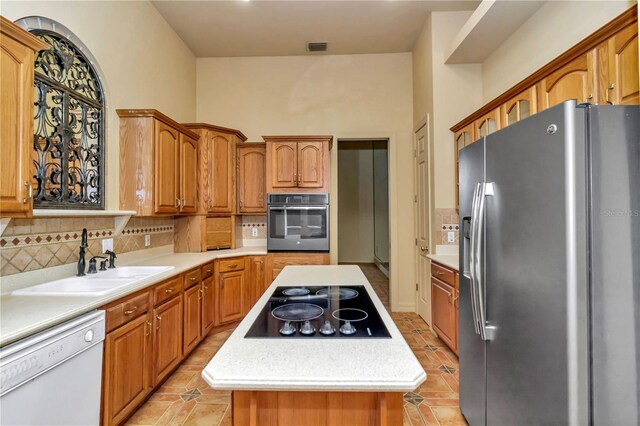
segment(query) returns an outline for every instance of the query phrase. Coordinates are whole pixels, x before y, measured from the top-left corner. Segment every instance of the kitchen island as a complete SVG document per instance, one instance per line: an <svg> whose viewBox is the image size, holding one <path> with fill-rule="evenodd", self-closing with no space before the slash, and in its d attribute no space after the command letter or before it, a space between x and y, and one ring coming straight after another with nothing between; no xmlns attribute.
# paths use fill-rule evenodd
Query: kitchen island
<svg viewBox="0 0 640 426"><path fill-rule="evenodd" d="M288 266L279 275L202 372L203 379L214 389L232 390L233 421L235 425L367 425L371 424L390 425L402 424L403 393L414 390L426 379L426 374L359 267L355 266ZM359 338L319 336L312 338L289 338L282 336L263 338L244 338L277 287L340 286L364 286L389 333L391 338Z"/></svg>

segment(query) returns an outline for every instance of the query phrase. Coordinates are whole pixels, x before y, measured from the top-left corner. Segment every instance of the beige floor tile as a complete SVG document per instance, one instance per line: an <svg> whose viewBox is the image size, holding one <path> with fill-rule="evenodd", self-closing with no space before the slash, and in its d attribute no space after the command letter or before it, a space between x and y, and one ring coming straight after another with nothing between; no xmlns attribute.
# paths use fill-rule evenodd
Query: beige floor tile
<svg viewBox="0 0 640 426"><path fill-rule="evenodd" d="M455 407L430 407L439 423L444 426L466 426L467 424L459 409Z"/></svg>
<svg viewBox="0 0 640 426"><path fill-rule="evenodd" d="M165 412L171 405L171 402L161 402L149 401L144 404L127 423L129 425L155 425Z"/></svg>
<svg viewBox="0 0 640 426"><path fill-rule="evenodd" d="M219 424L223 418L228 406L227 404L209 404L197 403L184 423L184 426L210 426Z"/></svg>

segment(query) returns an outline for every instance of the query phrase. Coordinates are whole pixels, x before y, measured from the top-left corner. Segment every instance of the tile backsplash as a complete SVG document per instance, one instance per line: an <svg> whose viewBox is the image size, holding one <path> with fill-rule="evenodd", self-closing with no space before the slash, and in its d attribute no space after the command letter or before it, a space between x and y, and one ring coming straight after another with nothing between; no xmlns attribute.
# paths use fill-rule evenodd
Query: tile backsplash
<svg viewBox="0 0 640 426"><path fill-rule="evenodd" d="M435 245L458 245L459 241L459 216L455 209L437 208L435 212L434 230L435 234ZM449 231L454 232L455 240L454 242L448 242L447 235Z"/></svg>
<svg viewBox="0 0 640 426"><path fill-rule="evenodd" d="M267 216L242 216L242 237L244 240L259 239L267 239ZM253 236L252 232L253 228L257 228L258 234L257 236Z"/></svg>
<svg viewBox="0 0 640 426"><path fill-rule="evenodd" d="M10 222L0 240L0 277L8 275L77 262L82 229L87 227L88 237L87 260L92 256L101 254L101 240L105 238L114 238L114 251L118 254L173 244L173 218L131 218L120 236L114 237L114 217L84 217L82 218L52 218L14 219ZM150 234L151 246L145 247L143 237Z"/></svg>

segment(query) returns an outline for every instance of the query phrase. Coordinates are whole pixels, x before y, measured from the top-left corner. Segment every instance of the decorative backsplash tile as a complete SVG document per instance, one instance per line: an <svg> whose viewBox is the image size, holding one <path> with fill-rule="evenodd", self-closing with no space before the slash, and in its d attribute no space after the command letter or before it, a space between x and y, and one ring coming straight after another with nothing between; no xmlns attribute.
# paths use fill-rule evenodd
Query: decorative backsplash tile
<svg viewBox="0 0 640 426"><path fill-rule="evenodd" d="M242 216L242 235L243 239L267 239L267 220L266 216ZM257 228L258 234L257 236L252 236L253 228Z"/></svg>
<svg viewBox="0 0 640 426"><path fill-rule="evenodd" d="M459 241L459 216L455 209L444 209L440 208L435 211L434 229L435 233L435 241L436 245L458 245ZM448 242L448 232L454 232L454 242Z"/></svg>
<svg viewBox="0 0 640 426"><path fill-rule="evenodd" d="M87 260L92 256L101 254L101 239L112 238L115 232L113 217L92 217L90 218L55 218L13 219L0 239L0 276L4 276L39 269L77 262L82 229L87 227L88 237ZM173 244L173 218L131 218L120 236L114 238L114 252L123 253ZM151 245L145 248L143 236L151 234Z"/></svg>

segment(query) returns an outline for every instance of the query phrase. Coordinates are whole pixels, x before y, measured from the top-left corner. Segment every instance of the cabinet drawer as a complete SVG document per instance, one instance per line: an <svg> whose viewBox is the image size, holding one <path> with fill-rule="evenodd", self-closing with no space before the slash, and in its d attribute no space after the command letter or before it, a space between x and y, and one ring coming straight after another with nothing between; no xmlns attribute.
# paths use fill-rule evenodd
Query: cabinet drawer
<svg viewBox="0 0 640 426"><path fill-rule="evenodd" d="M164 283L157 286L154 290L154 307L173 297L179 294L182 288L182 277L178 276Z"/></svg>
<svg viewBox="0 0 640 426"><path fill-rule="evenodd" d="M106 331L109 332L146 313L149 308L149 293L147 292L126 300L106 309Z"/></svg>
<svg viewBox="0 0 640 426"><path fill-rule="evenodd" d="M221 260L219 262L219 273L225 272L242 270L245 269L245 258L231 258L233 259Z"/></svg>
<svg viewBox="0 0 640 426"><path fill-rule="evenodd" d="M440 280L452 286L456 285L455 284L454 275L454 271L438 264L432 261L431 266L431 273L432 277L438 278Z"/></svg>
<svg viewBox="0 0 640 426"><path fill-rule="evenodd" d="M203 280L212 276L214 272L214 262L211 262L201 267L201 277Z"/></svg>
<svg viewBox="0 0 640 426"><path fill-rule="evenodd" d="M199 267L198 269L192 270L184 274L184 289L190 288L192 286L198 284L201 280L201 271Z"/></svg>

